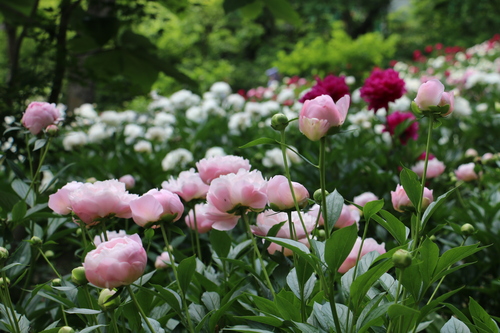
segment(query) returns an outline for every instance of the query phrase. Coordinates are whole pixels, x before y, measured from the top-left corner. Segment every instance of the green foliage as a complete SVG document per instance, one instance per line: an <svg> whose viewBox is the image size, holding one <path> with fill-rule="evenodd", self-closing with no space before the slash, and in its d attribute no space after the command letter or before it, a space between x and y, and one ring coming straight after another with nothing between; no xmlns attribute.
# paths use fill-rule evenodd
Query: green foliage
<svg viewBox="0 0 500 333"><path fill-rule="evenodd" d="M311 41L307 38L298 41L292 52L288 54L284 51L278 52L277 59L274 64L284 75L297 75L301 76L316 75L323 77L330 73L335 73L346 72L354 75L358 77L362 77L368 73L374 66L384 66L387 61L392 57L396 49L397 36L392 36L386 39L380 33L376 32L368 33L360 36L356 39L353 39L345 32L341 23L337 22L332 25L331 35L327 38L317 37Z"/></svg>

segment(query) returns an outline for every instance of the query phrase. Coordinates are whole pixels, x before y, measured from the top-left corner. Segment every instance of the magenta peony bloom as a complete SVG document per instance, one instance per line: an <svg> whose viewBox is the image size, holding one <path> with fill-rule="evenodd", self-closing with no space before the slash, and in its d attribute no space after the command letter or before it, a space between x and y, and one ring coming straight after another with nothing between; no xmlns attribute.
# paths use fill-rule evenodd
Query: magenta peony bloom
<svg viewBox="0 0 500 333"><path fill-rule="evenodd" d="M286 221L279 230L275 237L288 239L292 239L290 232L290 226L287 213L283 212L276 212L272 210L267 210L264 212L260 213L257 217L255 226L251 226L252 231L255 235L262 236L266 236L271 228L277 224ZM311 233L315 226L315 217L308 214L302 214L302 216L306 230L305 231L300 220L298 212L294 211L292 214L292 222L296 237L294 239L308 246L307 235ZM279 245L272 242L268 248L268 252L272 254L276 251L283 251L284 256L289 256L293 254L291 250L288 249L284 249Z"/></svg>
<svg viewBox="0 0 500 333"><path fill-rule="evenodd" d="M267 190L268 203L273 210L280 211L294 209L295 205L287 178L281 175L278 175L273 177L268 181ZM296 182L292 182L292 186L294 190L295 197L300 208L304 208L308 202L309 194L307 190L303 185Z"/></svg>
<svg viewBox="0 0 500 333"><path fill-rule="evenodd" d="M239 156L229 155L224 156L217 156L203 159L196 163L199 174L201 178L206 184L210 184L212 180L217 178L222 175L226 175L232 173L237 173L241 169L249 171L251 166L248 160L243 158Z"/></svg>
<svg viewBox="0 0 500 333"><path fill-rule="evenodd" d="M395 191L391 191L391 196L393 207L396 211L400 212L404 212L406 210L413 209L414 207L407 194L402 186L398 184ZM433 201L433 196L432 191L427 188L424 188L423 198L422 203L422 209L427 208Z"/></svg>
<svg viewBox="0 0 500 333"><path fill-rule="evenodd" d="M415 116L410 112L406 112L396 111L387 116L387 124L385 125L384 132L389 132L393 137L396 133L397 126L407 120L411 120L412 121L404 131L398 137L402 145L406 145L409 139L418 140L418 130L419 126Z"/></svg>
<svg viewBox="0 0 500 333"><path fill-rule="evenodd" d="M329 95L322 95L310 100L306 100L299 114L299 130L308 138L313 141L317 141L326 135L331 128L335 128L341 126L345 121L349 107L350 99L349 95L346 95L338 100L335 104Z"/></svg>
<svg viewBox="0 0 500 333"><path fill-rule="evenodd" d="M195 172L195 171L192 167L190 170L181 172L176 180L171 176L169 180L162 183L162 188L166 189L178 195L186 202L188 202L194 199L205 199L208 191L209 185L203 182L201 178L199 173Z"/></svg>
<svg viewBox="0 0 500 333"><path fill-rule="evenodd" d="M450 107L448 111L440 116L447 116L453 112L454 104L454 96L453 92L444 92L444 86L439 80L433 79L424 83L419 87L415 101L419 109L423 111L428 110L434 106L442 106L449 105Z"/></svg>
<svg viewBox="0 0 500 333"><path fill-rule="evenodd" d="M440 175L444 172L446 167L445 167L444 163L435 158L428 160L427 172L426 173L426 178L431 179L429 178L434 178ZM424 172L424 167L425 161L420 160L410 169L414 172L420 177L422 177Z"/></svg>
<svg viewBox="0 0 500 333"><path fill-rule="evenodd" d="M86 256L83 265L85 269L85 274L88 281L98 287L111 289L126 285L130 285L142 275L146 267L147 259L147 255L142 245L140 237L136 234L126 237L116 238L100 244L96 249L89 252Z"/></svg>
<svg viewBox="0 0 500 333"><path fill-rule="evenodd" d="M350 253L338 270L339 273L346 273L350 269L355 266L358 258L358 254L361 246L362 241L360 237L358 237ZM371 252L375 251L383 255L386 252L385 247L385 243L379 244L372 238L367 238L364 242L361 251L359 260L365 255Z"/></svg>
<svg viewBox="0 0 500 333"><path fill-rule="evenodd" d="M140 197L130 202L131 216L136 224L143 227L151 227L161 220L170 222L174 222L180 219L184 211L184 207L178 195L162 188L162 190L152 189Z"/></svg>
<svg viewBox="0 0 500 333"><path fill-rule="evenodd" d="M57 122L60 118L60 111L56 107L56 105L44 102L31 102L28 106L21 120L22 123L32 134L37 135L40 131L48 126Z"/></svg>
<svg viewBox="0 0 500 333"><path fill-rule="evenodd" d="M84 224L93 225L99 223L99 219L106 217L113 216L127 218L131 218L130 202L138 197L137 195L128 193L125 188L125 184L116 180L107 180L105 181L98 181L94 183L83 183L73 182L66 185L57 192L49 197L49 207L56 212L64 215L73 212Z"/></svg>
<svg viewBox="0 0 500 333"><path fill-rule="evenodd" d="M344 76L339 77L329 74L322 81L318 76L316 79L317 82L315 86L300 99L299 102L303 103L307 100L310 100L322 95L328 95L336 102L345 95L349 95L349 88L346 83Z"/></svg>
<svg viewBox="0 0 500 333"><path fill-rule="evenodd" d="M406 94L405 83L399 76L399 73L392 69L383 70L375 68L365 82L363 86L360 90L361 98L368 103L368 108L376 111L381 108L388 110L389 102L392 102L402 97L405 92Z"/></svg>
<svg viewBox="0 0 500 333"><path fill-rule="evenodd" d="M214 222L210 217L206 214L208 206L207 204L196 204L194 208L194 213L192 209L189 213L185 218L185 222L188 227L193 230L196 230L194 221L195 215L193 214L196 213L196 224L198 233L206 233L211 230Z"/></svg>
<svg viewBox="0 0 500 333"><path fill-rule="evenodd" d="M460 165L454 172L458 180L461 180L467 182L474 180L477 180L480 176L475 172L474 167L475 169L475 165L474 161L469 163Z"/></svg>

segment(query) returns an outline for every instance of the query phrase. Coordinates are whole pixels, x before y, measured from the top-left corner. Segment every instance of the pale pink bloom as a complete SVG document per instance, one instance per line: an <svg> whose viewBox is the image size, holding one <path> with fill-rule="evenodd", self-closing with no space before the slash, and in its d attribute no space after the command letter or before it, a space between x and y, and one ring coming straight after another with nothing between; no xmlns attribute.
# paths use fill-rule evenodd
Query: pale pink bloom
<svg viewBox="0 0 500 333"><path fill-rule="evenodd" d="M85 274L88 281L98 287L111 289L126 285L130 285L142 275L146 267L147 259L147 255L142 245L140 237L136 234L127 237L115 238L109 241L101 243L96 249L89 252L86 256L83 265L85 269Z"/></svg>
<svg viewBox="0 0 500 333"><path fill-rule="evenodd" d="M194 211L190 210L189 214L185 218L186 225L193 230L197 229L198 233L206 233L211 230L214 222L206 213L208 204L195 204ZM195 216L196 218L196 228L195 225Z"/></svg>
<svg viewBox="0 0 500 333"><path fill-rule="evenodd" d="M171 265L171 261L169 253L166 250L164 253L163 251L159 257L158 255L155 261L155 268L158 269L164 269L170 266ZM173 258L174 260L175 263L175 258Z"/></svg>
<svg viewBox="0 0 500 333"><path fill-rule="evenodd" d="M435 158L428 160L427 172L426 173L426 178L431 179L429 178L434 178L440 175L444 172L446 167L445 167L444 163ZM422 177L424 172L424 168L425 162L424 160L420 160L410 169L414 172L420 177Z"/></svg>
<svg viewBox="0 0 500 333"><path fill-rule="evenodd" d="M485 153L481 158L482 161L485 162L493 158L495 156L491 153Z"/></svg>
<svg viewBox="0 0 500 333"><path fill-rule="evenodd" d="M478 152L474 149L472 148L468 148L470 149L467 149L465 153L465 157L476 157L478 156Z"/></svg>
<svg viewBox="0 0 500 333"><path fill-rule="evenodd" d="M434 106L439 106L450 105L449 111L441 116L446 116L452 113L454 106L454 96L453 92L444 92L444 85L438 80L434 79L426 82L419 87L415 101L418 107L422 110L429 110L429 107Z"/></svg>
<svg viewBox="0 0 500 333"><path fill-rule="evenodd" d="M90 225L98 223L98 219L110 216L115 216L123 218L131 218L131 213L129 203L137 197L137 195L128 193L125 188L125 184L115 179L111 180L97 181L94 183L87 183L83 184L74 190L70 192L68 196L71 209L78 217L83 222Z"/></svg>
<svg viewBox="0 0 500 333"><path fill-rule="evenodd" d="M159 190L155 189L151 189L140 197L130 202L131 216L136 224L143 227L150 227L161 220L170 222L174 222L180 219L184 211L184 207L178 195L167 190L163 189Z"/></svg>
<svg viewBox="0 0 500 333"><path fill-rule="evenodd" d="M55 193L50 195L48 202L48 207L52 209L55 212L61 215L66 215L70 213L72 209L71 208L71 204L69 194L73 191L77 189L85 183L73 181L65 185Z"/></svg>
<svg viewBox="0 0 500 333"><path fill-rule="evenodd" d="M408 208L414 207L404 189L401 185L398 184L395 191L391 191L391 196L393 207L396 211L402 212ZM432 191L427 188L424 188L424 191L422 203L422 209L427 208L433 201L433 196Z"/></svg>
<svg viewBox="0 0 500 333"><path fill-rule="evenodd" d="M291 238L290 227L290 223L288 219L288 214L284 212L276 212L272 210L266 210L265 212L258 214L255 226L251 226L252 231L255 235L262 236L266 236L272 227L280 223L285 222L278 231L275 237L287 239L293 239L298 241L309 247L309 243L307 239L307 234L310 234L315 227L316 222L315 217L309 214L302 214L302 219L306 229L304 229L298 212L294 211L291 216L293 227L295 231L295 238ZM283 252L284 256L291 256L293 252L275 243L271 243L267 249L270 254L272 254L277 251Z"/></svg>
<svg viewBox="0 0 500 333"><path fill-rule="evenodd" d="M209 205L213 206L221 212L233 214L235 209L241 208L258 212L263 210L267 203L267 198L266 191L267 183L264 179L260 171L254 170L250 172L241 168L237 174L233 173L221 176L213 180L207 194L207 201Z"/></svg>
<svg viewBox="0 0 500 333"><path fill-rule="evenodd" d="M358 237L350 253L338 270L339 273L346 273L350 269L355 266L358 258L358 254L362 243L362 238ZM365 255L371 252L375 251L383 255L386 252L385 247L385 243L379 244L372 238L367 238L364 242L361 251L359 259L360 259Z"/></svg>
<svg viewBox="0 0 500 333"><path fill-rule="evenodd" d="M288 180L285 176L278 175L271 178L268 182L267 188L267 192L268 202L272 209L277 211L280 210L285 210L294 209L295 206L292 194ZM299 207L302 208L306 206L308 202L309 194L306 188L301 184L296 182L292 182L293 191Z"/></svg>
<svg viewBox="0 0 500 333"><path fill-rule="evenodd" d="M356 195L353 199L353 202L357 205L363 207L369 202L378 200L378 197L374 194L371 192L365 192L357 196Z"/></svg>
<svg viewBox="0 0 500 333"><path fill-rule="evenodd" d="M119 181L125 184L126 188L126 189L130 189L134 187L135 185L135 179L132 175L128 174L119 178Z"/></svg>
<svg viewBox="0 0 500 333"><path fill-rule="evenodd" d="M475 167L475 163L471 162L466 164L461 165L455 170L455 174L457 178L458 179L466 182L474 180L477 180L479 177L477 173L476 173L474 169Z"/></svg>
<svg viewBox="0 0 500 333"><path fill-rule="evenodd" d="M214 205L207 204L206 208L205 213L206 218L212 221L212 228L218 230L224 231L233 229L237 224L240 216L229 213L220 211Z"/></svg>
<svg viewBox="0 0 500 333"><path fill-rule="evenodd" d="M318 204L314 204L309 211L306 212L306 214L308 214L314 217L315 219L315 221L319 218L318 223L319 227L320 226L324 225L324 220L321 212L321 208ZM318 216L319 214L319 217Z"/></svg>
<svg viewBox="0 0 500 333"><path fill-rule="evenodd" d="M111 240L115 238L128 237L130 237L126 232L125 230L119 230L118 232L116 231L106 231L107 241ZM96 247L106 240L105 239L103 232L102 234L94 236L94 244Z"/></svg>
<svg viewBox="0 0 500 333"><path fill-rule="evenodd" d="M248 160L243 158L239 156L231 155L227 155L223 156L220 156L205 158L196 163L197 168L200 176L203 181L207 184L209 184L215 179L222 175L226 175L232 173L237 173L241 169L248 171L250 170L251 166Z"/></svg>
<svg viewBox="0 0 500 333"><path fill-rule="evenodd" d="M336 228L342 228L355 224L359 226L358 224L360 219L360 213L358 209L354 206L352 205L348 205L344 204L340 215L334 226Z"/></svg>
<svg viewBox="0 0 500 333"><path fill-rule="evenodd" d="M44 102L31 102L28 106L21 120L22 124L34 135L38 134L41 130L45 128L49 125L56 123L60 117L60 112L52 102L52 104Z"/></svg>
<svg viewBox="0 0 500 333"><path fill-rule="evenodd" d="M325 136L332 127L338 127L342 125L346 118L350 102L350 96L346 95L341 98L335 103L329 95L321 95L311 100L306 100L303 105L299 115L299 130L308 138L313 141L316 141Z"/></svg>
<svg viewBox="0 0 500 333"><path fill-rule="evenodd" d="M168 181L164 181L161 187L179 195L186 203L194 199L205 199L210 186L203 182L201 178L199 173L195 172L195 171L192 167L190 170L181 172L176 180L171 176Z"/></svg>

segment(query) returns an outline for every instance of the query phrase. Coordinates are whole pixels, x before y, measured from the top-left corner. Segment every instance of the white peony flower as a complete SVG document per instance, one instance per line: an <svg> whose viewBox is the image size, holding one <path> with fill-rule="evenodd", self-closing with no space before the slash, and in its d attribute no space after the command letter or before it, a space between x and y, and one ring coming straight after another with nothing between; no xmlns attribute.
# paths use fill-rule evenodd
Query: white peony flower
<svg viewBox="0 0 500 333"><path fill-rule="evenodd" d="M153 149L151 142L144 140L139 140L134 146L134 151L140 153L152 153Z"/></svg>
<svg viewBox="0 0 500 333"><path fill-rule="evenodd" d="M154 126L149 128L148 128L145 135L145 138L152 141L164 142L171 138L174 132L174 131L173 127L169 126L165 127Z"/></svg>
<svg viewBox="0 0 500 333"><path fill-rule="evenodd" d="M71 132L66 135L63 139L63 146L66 151L70 151L74 148L76 147L85 145L88 141L88 137L85 133L81 131L76 131L78 132Z"/></svg>
<svg viewBox="0 0 500 333"><path fill-rule="evenodd" d="M172 170L177 167L185 168L187 164L191 163L193 160L193 156L191 152L186 149L182 148L177 149L172 151L168 153L162 161L162 167L164 171Z"/></svg>

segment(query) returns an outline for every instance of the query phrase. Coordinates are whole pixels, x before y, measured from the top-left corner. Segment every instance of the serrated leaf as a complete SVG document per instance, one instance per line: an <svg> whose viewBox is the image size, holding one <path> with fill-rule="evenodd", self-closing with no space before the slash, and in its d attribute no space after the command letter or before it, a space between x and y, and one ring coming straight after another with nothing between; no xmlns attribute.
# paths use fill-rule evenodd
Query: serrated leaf
<svg viewBox="0 0 500 333"><path fill-rule="evenodd" d="M279 145L280 144L277 140L269 138L263 137L258 139L257 139L250 142L244 145L239 147L241 149L247 148L259 145L266 144L275 144Z"/></svg>
<svg viewBox="0 0 500 333"><path fill-rule="evenodd" d="M335 274L348 256L352 249L355 243L358 236L357 233L357 225L353 223L353 225L337 230L333 232L330 238L326 240L325 245L325 261L330 271Z"/></svg>

